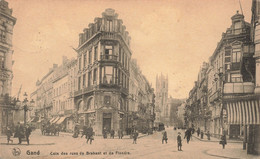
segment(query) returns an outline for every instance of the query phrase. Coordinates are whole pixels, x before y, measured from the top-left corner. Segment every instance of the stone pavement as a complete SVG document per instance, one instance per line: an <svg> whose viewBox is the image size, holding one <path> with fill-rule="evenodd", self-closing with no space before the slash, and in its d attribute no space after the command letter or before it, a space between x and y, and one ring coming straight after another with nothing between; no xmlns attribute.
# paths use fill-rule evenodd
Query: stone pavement
<svg viewBox="0 0 260 159"><path fill-rule="evenodd" d="M204 137L202 140L201 138L196 135L198 134L193 134L192 137L194 137L199 140L201 141L208 142L218 142L221 140L219 139L214 137L210 137L210 140L207 139L207 136L204 135ZM244 141L240 140L227 139L227 143L244 143L242 142Z"/></svg>
<svg viewBox="0 0 260 159"><path fill-rule="evenodd" d="M222 158L237 159L260 159L260 156L253 155L247 154L247 150L243 150L243 141L239 140L234 140L228 139L227 142L225 149L222 148L222 145L220 145L217 143L221 140L212 136L209 141L207 138L207 137L202 139L195 135L193 135L193 137L202 142L214 142L220 146L206 150L205 150L202 152L210 156Z"/></svg>

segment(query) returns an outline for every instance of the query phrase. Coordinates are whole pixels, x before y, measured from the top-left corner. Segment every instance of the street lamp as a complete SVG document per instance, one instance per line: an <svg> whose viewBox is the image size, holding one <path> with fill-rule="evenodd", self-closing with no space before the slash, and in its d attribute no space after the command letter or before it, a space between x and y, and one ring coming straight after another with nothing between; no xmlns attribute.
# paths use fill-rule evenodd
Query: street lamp
<svg viewBox="0 0 260 159"><path fill-rule="evenodd" d="M23 108L24 112L24 125L26 125L26 114L28 110L31 111L33 106L34 106L35 102L33 99L29 102L27 98L27 96L28 96L26 92L24 94L24 100L22 102L18 99L16 102L16 105L20 107L20 110L22 110Z"/></svg>

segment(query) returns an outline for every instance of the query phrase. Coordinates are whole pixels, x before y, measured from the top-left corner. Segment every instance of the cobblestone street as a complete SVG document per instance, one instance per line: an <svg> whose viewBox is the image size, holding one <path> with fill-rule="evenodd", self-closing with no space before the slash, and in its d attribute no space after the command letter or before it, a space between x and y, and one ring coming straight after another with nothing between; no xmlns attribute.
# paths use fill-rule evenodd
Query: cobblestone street
<svg viewBox="0 0 260 159"><path fill-rule="evenodd" d="M113 158L152 158L156 159L161 158L228 158L238 159L251 158L257 158L256 156L246 155L246 151L242 151L242 143L228 143L226 149L222 149L218 142L207 142L196 139L194 136L188 145L183 139L183 151L177 151L176 136L178 131L168 127L167 131L169 140L167 144L162 144L161 141L162 134L158 132L148 136L140 136L137 141L137 144L132 144L132 140L127 135L121 140L117 138L113 139L104 139L100 136L96 136L92 145L86 143L85 138L72 138L71 134L65 133L61 133L60 136L41 136L39 130L34 131L31 136L31 145L27 146L25 141L22 145L17 145L18 141L15 138L13 144L7 145L5 136L1 136L1 154L0 158L2 159L10 158L11 155L14 158L38 158L39 156L42 158ZM20 156L13 156L11 150L16 147L21 150ZM29 151L32 153L40 151L40 155L28 155ZM81 156L80 152L84 152ZM183 138L183 132L181 133Z"/></svg>

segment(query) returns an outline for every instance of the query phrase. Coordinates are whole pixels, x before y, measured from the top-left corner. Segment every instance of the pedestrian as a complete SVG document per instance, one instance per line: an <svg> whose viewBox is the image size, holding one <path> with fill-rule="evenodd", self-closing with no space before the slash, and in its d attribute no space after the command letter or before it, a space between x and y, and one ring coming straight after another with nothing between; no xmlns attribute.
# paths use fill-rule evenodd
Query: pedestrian
<svg viewBox="0 0 260 159"><path fill-rule="evenodd" d="M182 143L181 134L182 133L178 132L177 141L178 151L182 151Z"/></svg>
<svg viewBox="0 0 260 159"><path fill-rule="evenodd" d="M9 126L8 126L6 131L7 139L7 141L8 145L10 140L13 144L13 141L14 140L10 139L12 135L13 136L12 132Z"/></svg>
<svg viewBox="0 0 260 159"><path fill-rule="evenodd" d="M74 128L74 133L72 137L75 138L77 138L79 134L79 126L76 122L76 124Z"/></svg>
<svg viewBox="0 0 260 159"><path fill-rule="evenodd" d="M25 128L25 134L27 143L29 146L29 136L30 136L32 131L31 127L27 124Z"/></svg>
<svg viewBox="0 0 260 159"><path fill-rule="evenodd" d="M224 133L221 137L221 141L218 143L222 144L223 149L225 149L225 145L227 144L226 137L226 135Z"/></svg>
<svg viewBox="0 0 260 159"><path fill-rule="evenodd" d="M187 139L187 143L189 143L191 135L191 129L187 129L185 132L184 140L186 138Z"/></svg>
<svg viewBox="0 0 260 159"><path fill-rule="evenodd" d="M85 135L87 139L87 133L88 127L85 125L84 124L82 134L81 138Z"/></svg>
<svg viewBox="0 0 260 159"><path fill-rule="evenodd" d="M115 131L112 129L111 128L110 134L110 138L111 138L115 139L114 138Z"/></svg>
<svg viewBox="0 0 260 159"><path fill-rule="evenodd" d="M203 139L204 135L204 133L205 132L201 131L201 139Z"/></svg>
<svg viewBox="0 0 260 159"><path fill-rule="evenodd" d="M137 142L137 138L139 134L138 135L138 131L135 131L133 134L133 144L137 144L136 140Z"/></svg>
<svg viewBox="0 0 260 159"><path fill-rule="evenodd" d="M167 140L168 140L167 136L167 132L166 131L162 131L164 132L161 134L163 134L162 139L162 144L164 144L164 140L165 141L167 145Z"/></svg>
<svg viewBox="0 0 260 159"><path fill-rule="evenodd" d="M18 144L21 144L22 142L22 138L24 138L24 129L22 125L21 125L19 121L18 124L16 127L15 133L14 137L17 137L19 142Z"/></svg>
<svg viewBox="0 0 260 159"><path fill-rule="evenodd" d="M119 139L122 139L123 135L123 132L120 128L118 131L118 135Z"/></svg>
<svg viewBox="0 0 260 159"><path fill-rule="evenodd" d="M106 139L107 137L107 131L106 126L103 130L103 138Z"/></svg>
<svg viewBox="0 0 260 159"><path fill-rule="evenodd" d="M92 142L94 139L94 135L93 128L90 126L87 130L87 136L86 134L87 142L87 144L89 140L91 145L92 143Z"/></svg>
<svg viewBox="0 0 260 159"><path fill-rule="evenodd" d="M197 135L199 138L200 134L200 128L198 128L197 131Z"/></svg>
<svg viewBox="0 0 260 159"><path fill-rule="evenodd" d="M207 139L210 140L210 132L208 130L207 132L206 136L207 134Z"/></svg>

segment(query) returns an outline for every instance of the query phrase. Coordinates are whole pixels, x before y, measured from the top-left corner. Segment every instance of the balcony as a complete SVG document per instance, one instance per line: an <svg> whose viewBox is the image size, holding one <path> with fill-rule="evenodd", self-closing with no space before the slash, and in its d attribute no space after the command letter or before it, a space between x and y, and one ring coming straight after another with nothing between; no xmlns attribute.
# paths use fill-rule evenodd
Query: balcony
<svg viewBox="0 0 260 159"><path fill-rule="evenodd" d="M117 61L117 56L115 55L100 55L101 62L102 61Z"/></svg>
<svg viewBox="0 0 260 159"><path fill-rule="evenodd" d="M254 93L254 83L250 82L244 82L242 83L225 83L224 86L224 94L234 94L249 93Z"/></svg>

